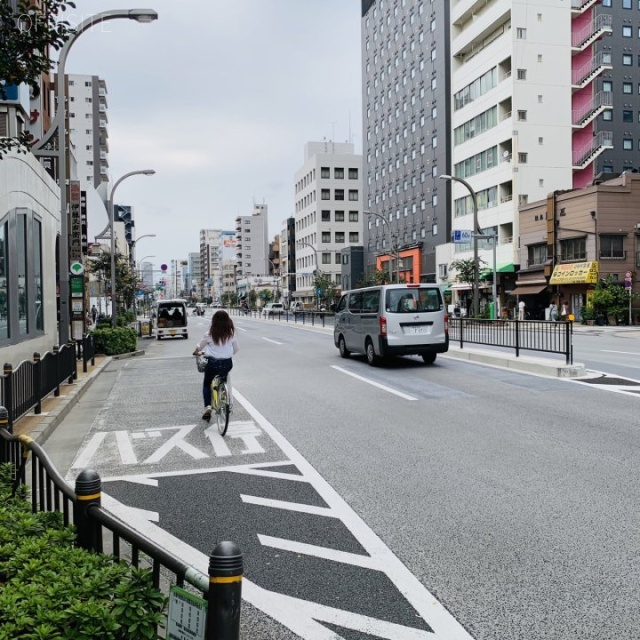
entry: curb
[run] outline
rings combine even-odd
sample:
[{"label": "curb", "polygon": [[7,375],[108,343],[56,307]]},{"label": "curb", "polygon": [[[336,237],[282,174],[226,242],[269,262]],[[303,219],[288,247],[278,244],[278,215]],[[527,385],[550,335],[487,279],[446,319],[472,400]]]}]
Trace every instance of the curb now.
[{"label": "curb", "polygon": [[126,353],[112,356],[110,357],[114,360],[118,360],[131,358],[143,355],[145,355],[145,350],[137,350],[135,351]]}]

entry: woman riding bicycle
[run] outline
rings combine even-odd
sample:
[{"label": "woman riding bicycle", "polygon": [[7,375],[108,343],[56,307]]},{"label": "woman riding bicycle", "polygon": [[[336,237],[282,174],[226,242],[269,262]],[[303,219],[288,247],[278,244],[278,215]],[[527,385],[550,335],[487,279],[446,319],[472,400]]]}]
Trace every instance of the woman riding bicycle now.
[{"label": "woman riding bicycle", "polygon": [[224,379],[233,366],[232,356],[238,351],[239,347],[235,337],[234,323],[226,311],[218,310],[213,316],[209,330],[197,344],[193,356],[204,355],[207,359],[203,382],[203,397],[205,409],[201,419],[206,420],[211,419],[212,403],[211,384],[215,376],[220,376]]}]

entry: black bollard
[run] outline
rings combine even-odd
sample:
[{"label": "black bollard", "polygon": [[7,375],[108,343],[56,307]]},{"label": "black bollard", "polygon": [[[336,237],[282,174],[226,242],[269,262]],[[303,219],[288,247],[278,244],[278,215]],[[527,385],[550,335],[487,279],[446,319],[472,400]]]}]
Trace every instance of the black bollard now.
[{"label": "black bollard", "polygon": [[76,527],[76,544],[82,548],[102,553],[102,530],[100,524],[91,520],[89,513],[89,506],[94,505],[101,506],[101,478],[97,472],[89,468],[80,472],[76,479],[75,488],[76,498],[74,502],[74,523]]},{"label": "black bollard", "polygon": [[243,570],[243,558],[240,548],[234,542],[224,541],[217,544],[210,555],[209,570],[210,581],[208,595],[207,640],[239,640],[240,626],[241,596],[241,585]]}]

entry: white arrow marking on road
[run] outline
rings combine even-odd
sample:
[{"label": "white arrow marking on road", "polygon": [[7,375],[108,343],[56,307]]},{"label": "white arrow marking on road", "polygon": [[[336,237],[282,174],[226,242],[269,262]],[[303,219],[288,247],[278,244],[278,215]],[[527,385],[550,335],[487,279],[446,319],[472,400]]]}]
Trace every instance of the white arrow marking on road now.
[{"label": "white arrow marking on road", "polygon": [[184,440],[184,439],[197,425],[185,425],[183,426],[171,427],[163,428],[162,430],[178,429],[177,433],[173,436],[159,448],[157,449],[155,453],[145,460],[143,464],[157,463],[175,448],[179,449],[196,459],[208,458],[209,456]]},{"label": "white arrow marking on road", "polygon": [[91,461],[107,434],[107,432],[99,432],[94,435],[87,444],[71,467],[72,469],[79,468],[84,468],[88,467]]},{"label": "white arrow marking on road", "polygon": [[264,453],[264,449],[257,440],[257,436],[262,435],[262,431],[251,421],[234,422],[234,428],[228,432],[230,437],[233,438],[242,439],[245,445],[246,449],[240,452],[243,454],[249,454]]},{"label": "white arrow marking on road", "polygon": [[269,338],[263,337],[263,340],[270,342],[277,345],[282,345],[283,343]]},{"label": "white arrow marking on road", "polygon": [[416,402],[417,398],[404,393],[393,389],[386,385],[381,384],[349,371],[343,368],[336,365],[331,365],[332,368],[373,386],[385,391],[393,394],[407,400]]},{"label": "white arrow marking on road", "polygon": [[217,426],[212,425],[205,429],[205,434],[209,439],[214,450],[216,457],[220,457],[231,456],[232,454],[225,440],[218,431]]},{"label": "white arrow marking on road", "polygon": [[244,503],[267,507],[280,509],[302,513],[337,518],[338,516],[332,512],[331,508],[279,500],[241,494],[240,497]]}]

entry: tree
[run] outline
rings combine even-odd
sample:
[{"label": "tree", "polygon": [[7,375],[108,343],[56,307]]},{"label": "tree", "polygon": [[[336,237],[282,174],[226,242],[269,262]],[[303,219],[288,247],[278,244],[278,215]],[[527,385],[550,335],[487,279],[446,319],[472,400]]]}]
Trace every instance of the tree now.
[{"label": "tree", "polygon": [[631,294],[624,287],[622,283],[613,280],[610,274],[605,279],[601,279],[596,285],[590,297],[590,302],[596,317],[605,317],[612,316],[616,323],[624,323],[628,321],[630,297],[632,305],[639,298],[638,294]]},{"label": "tree", "polygon": [[316,273],[313,282],[314,292],[316,292],[318,303],[324,303],[327,307],[334,301],[337,296],[337,290],[334,283],[331,278],[330,274],[325,274],[320,271]]},{"label": "tree", "polygon": [[[449,266],[450,270],[454,270],[457,272],[456,279],[459,282],[472,285],[474,284],[475,264],[473,257],[468,259],[462,259],[453,261]],[[486,264],[483,260],[478,259],[478,270],[482,264]]]},{"label": "tree", "polygon": [[[117,298],[116,300],[118,309],[132,308],[135,294],[137,288],[137,278],[135,273],[131,268],[129,261],[126,257],[121,254],[116,252],[115,257],[116,268],[115,279]],[[99,279],[110,284],[111,280],[111,253],[103,253],[98,256],[87,261],[87,271],[97,275]]]},{"label": "tree", "polygon": [[[68,21],[59,19],[60,14],[70,8],[75,8],[75,4],[67,0],[42,0],[38,3],[28,0],[19,0],[15,9],[8,0],[1,0],[0,5],[0,100],[7,100],[7,88],[25,83],[29,86],[33,95],[39,95],[41,75],[49,73],[53,66],[50,54],[51,50],[60,50],[72,35],[73,29]],[[14,138],[0,138],[0,160],[10,149],[15,149],[20,153],[27,153],[33,138],[27,131],[19,136]]]},{"label": "tree", "polygon": [[359,282],[358,285],[360,287],[372,286],[386,284],[390,282],[389,277],[389,271],[381,269],[376,269],[366,273]]}]

